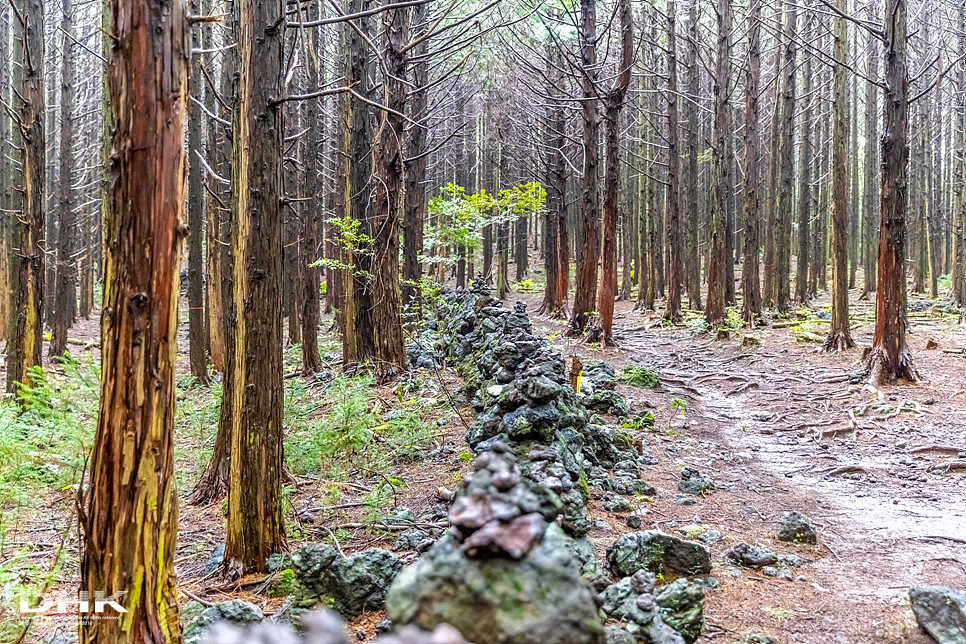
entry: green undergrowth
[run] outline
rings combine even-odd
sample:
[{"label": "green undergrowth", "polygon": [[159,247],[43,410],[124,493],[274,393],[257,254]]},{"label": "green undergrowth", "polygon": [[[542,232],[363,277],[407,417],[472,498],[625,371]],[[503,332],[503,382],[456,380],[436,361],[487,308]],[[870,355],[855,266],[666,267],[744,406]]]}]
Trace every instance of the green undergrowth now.
[{"label": "green undergrowth", "polygon": [[22,413],[13,396],[6,396],[0,404],[0,505],[4,510],[0,526],[6,526],[12,518],[11,508],[26,508],[36,502],[39,491],[50,489],[66,489],[78,485],[84,466],[85,460],[93,443],[100,385],[98,367],[92,360],[82,363],[68,357],[61,364],[64,374],[45,372],[38,367],[33,371],[30,386],[20,386],[18,396],[26,408]]},{"label": "green undergrowth", "polygon": [[641,366],[628,365],[623,368],[619,375],[621,379],[629,384],[639,387],[647,387],[652,388],[660,385],[660,381],[658,375],[652,370]]},{"label": "green undergrowth", "polygon": [[[286,387],[285,416],[287,431],[286,459],[293,472],[300,475],[317,475],[335,481],[341,481],[354,474],[388,480],[394,464],[419,460],[429,439],[442,433],[434,418],[441,412],[433,410],[444,402],[436,398],[419,396],[401,384],[395,389],[398,404],[392,410],[379,396],[370,375],[352,377],[341,376],[328,383],[321,399],[311,395],[309,386],[301,381],[293,381]],[[432,416],[432,420],[424,420],[424,416]]]},{"label": "green undergrowth", "polygon": [[[17,395],[26,408],[23,412],[14,396],[6,395],[0,404],[0,560],[0,642],[17,640],[23,626],[13,613],[22,595],[34,596],[60,576],[62,566],[75,556],[64,550],[53,565],[47,558],[37,559],[28,538],[20,533],[29,520],[44,508],[49,512],[50,493],[77,491],[93,441],[99,394],[99,369],[91,358],[82,363],[67,357],[57,369],[46,372],[39,368],[33,370],[30,386],[20,387]],[[58,521],[52,516],[47,518],[49,526],[58,531],[74,528],[74,521],[69,515]],[[61,495],[63,504],[70,508],[73,503],[69,496]]]}]

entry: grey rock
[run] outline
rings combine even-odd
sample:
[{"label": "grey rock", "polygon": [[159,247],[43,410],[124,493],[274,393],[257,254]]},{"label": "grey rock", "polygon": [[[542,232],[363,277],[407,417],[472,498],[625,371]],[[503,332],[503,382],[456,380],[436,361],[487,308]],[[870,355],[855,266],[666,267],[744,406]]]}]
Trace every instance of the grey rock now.
[{"label": "grey rock", "polygon": [[706,546],[677,538],[659,531],[641,531],[626,534],[619,538],[607,551],[607,560],[612,573],[620,577],[626,577],[641,569],[653,572],[671,572],[684,575],[706,574],[711,572],[710,551]]},{"label": "grey rock", "polygon": [[430,551],[398,577],[390,589],[387,601],[388,616],[397,624],[413,624],[427,630],[445,622],[454,626],[467,638],[478,644],[603,644],[604,632],[597,613],[594,592],[580,577],[580,567],[567,551],[559,547],[561,535],[552,534],[561,529],[551,524],[543,541],[518,561],[503,557],[466,558],[452,534],[444,535]]},{"label": "grey rock", "polygon": [[602,414],[624,417],[628,416],[629,410],[628,403],[626,397],[618,392],[610,390],[598,390],[584,403],[587,408]]},{"label": "grey rock", "polygon": [[633,529],[637,529],[641,527],[642,523],[642,518],[638,515],[632,515],[627,517],[625,522],[627,526]]},{"label": "grey rock", "polygon": [[910,604],[917,621],[921,628],[928,633],[940,644],[966,644],[966,592],[938,586],[922,586],[909,589]]},{"label": "grey rock", "polygon": [[592,520],[592,527],[599,530],[606,532],[612,531],[612,526],[606,521],[600,518]]},{"label": "grey rock", "polygon": [[762,568],[762,574],[771,577],[775,577],[779,576],[779,570],[772,566],[766,566]]},{"label": "grey rock", "polygon": [[700,635],[704,627],[703,612],[705,596],[702,585],[682,578],[657,590],[654,594],[654,599],[666,624],[682,635],[688,644],[692,644]]},{"label": "grey rock", "polygon": [[566,534],[561,529],[546,532],[543,540],[553,547],[568,552],[572,559],[578,563],[582,575],[586,577],[594,577],[603,573],[603,569],[597,558],[595,545],[588,538],[574,538]]},{"label": "grey rock", "polygon": [[404,506],[399,506],[390,511],[383,522],[389,525],[400,525],[411,524],[415,522],[416,518],[412,510]]},{"label": "grey rock", "polygon": [[813,544],[817,543],[817,533],[814,525],[810,519],[805,515],[797,511],[793,511],[785,514],[778,532],[777,538],[782,541]]},{"label": "grey rock", "polygon": [[784,566],[793,567],[799,567],[804,566],[805,562],[803,558],[799,556],[794,554],[788,555],[780,555],[778,558],[778,562]]},{"label": "grey rock", "polygon": [[219,543],[214,548],[207,562],[206,563],[204,571],[206,576],[211,574],[221,566],[224,560],[225,550],[225,543]]},{"label": "grey rock", "polygon": [[606,626],[605,630],[606,644],[637,644],[637,640],[635,636],[629,632],[623,625],[617,624]]},{"label": "grey rock", "polygon": [[724,553],[725,557],[732,560],[741,565],[756,567],[770,566],[778,562],[778,556],[772,551],[767,548],[760,546],[752,545],[742,542],[729,549]]},{"label": "grey rock", "polygon": [[703,495],[714,489],[714,483],[710,478],[702,475],[698,470],[689,467],[685,467],[681,473],[682,480],[678,483],[678,490],[684,493],[699,496]]},{"label": "grey rock", "polygon": [[387,590],[395,577],[402,569],[403,563],[397,556],[385,550],[373,548],[344,557],[325,544],[306,544],[300,551],[292,556],[294,579],[293,604],[299,608],[309,608],[328,603],[331,599],[333,608],[346,618],[360,615],[365,610],[377,610],[382,607]]},{"label": "grey rock", "polygon": [[196,644],[201,642],[213,625],[219,622],[226,622],[238,625],[249,624],[262,621],[265,616],[259,607],[251,603],[239,599],[235,599],[206,608],[201,614],[187,625],[184,630],[185,644]]},{"label": "grey rock", "polygon": [[615,497],[605,502],[604,509],[613,513],[624,513],[631,512],[633,509],[630,503],[626,499],[619,497]]},{"label": "grey rock", "polygon": [[753,634],[748,634],[743,637],[738,644],[778,644],[778,641],[766,635],[757,633],[751,633]]},{"label": "grey rock", "polygon": [[427,533],[418,529],[413,529],[402,532],[391,549],[395,552],[408,551],[417,549],[420,543],[427,539]]},{"label": "grey rock", "polygon": [[697,539],[706,545],[710,546],[719,541],[723,538],[721,532],[714,529],[710,529],[703,533],[698,536]]}]

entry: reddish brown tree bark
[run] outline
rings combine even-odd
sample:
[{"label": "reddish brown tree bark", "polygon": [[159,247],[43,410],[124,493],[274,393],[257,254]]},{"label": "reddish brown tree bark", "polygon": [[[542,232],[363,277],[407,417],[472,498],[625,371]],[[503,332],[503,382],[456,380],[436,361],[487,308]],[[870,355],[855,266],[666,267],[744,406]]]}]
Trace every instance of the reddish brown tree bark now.
[{"label": "reddish brown tree bark", "polygon": [[900,378],[916,381],[918,377],[905,337],[907,324],[907,297],[905,277],[905,221],[906,217],[909,150],[909,86],[907,56],[906,0],[887,0],[885,15],[893,18],[885,20],[885,74],[884,127],[881,150],[881,213],[878,258],[879,268],[877,286],[875,331],[872,350],[869,358],[870,382],[875,385],[885,382],[893,382]]},{"label": "reddish brown tree bark", "polygon": [[614,346],[612,331],[615,295],[617,288],[617,236],[618,202],[620,182],[620,116],[630,83],[633,60],[633,30],[629,0],[618,0],[618,12],[621,26],[621,56],[619,72],[613,86],[604,98],[606,135],[604,193],[602,225],[602,253],[601,282],[598,291],[599,333],[591,333],[590,337],[600,341],[603,346]]},{"label": "reddish brown tree bark", "polygon": [[187,227],[183,221],[185,173],[184,125],[188,75],[188,9],[185,1],[113,0],[109,3],[111,46],[108,82],[114,124],[109,171],[109,216],[105,223],[106,250],[104,304],[102,319],[102,383],[96,436],[82,518],[85,545],[81,566],[81,589],[89,593],[125,593],[119,602],[127,610],[113,619],[81,620],[80,642],[117,644],[181,642],[174,560],[178,510],[174,468],[175,358],[177,350],[177,305],[181,250]]},{"label": "reddish brown tree bark", "polygon": [[580,0],[581,17],[580,32],[582,100],[581,104],[582,140],[584,148],[581,187],[580,225],[582,233],[578,249],[576,283],[569,331],[570,335],[577,336],[585,331],[594,307],[597,283],[599,255],[598,242],[600,215],[598,211],[598,102],[596,84],[597,73],[596,30],[596,4],[594,0]]}]

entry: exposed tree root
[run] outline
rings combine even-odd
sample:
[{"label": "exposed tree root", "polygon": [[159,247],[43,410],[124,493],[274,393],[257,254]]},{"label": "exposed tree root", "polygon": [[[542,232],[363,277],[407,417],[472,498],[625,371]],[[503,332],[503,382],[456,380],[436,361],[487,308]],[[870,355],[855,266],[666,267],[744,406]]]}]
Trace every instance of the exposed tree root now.
[{"label": "exposed tree root", "polygon": [[842,351],[850,348],[854,348],[855,344],[848,331],[833,332],[831,330],[823,345],[823,351],[828,352],[833,352]]},{"label": "exposed tree root", "polygon": [[881,345],[873,348],[870,353],[868,366],[869,372],[869,384],[876,387],[882,384],[891,384],[900,379],[904,379],[910,382],[918,382],[920,377],[913,364],[912,359],[907,347],[902,347],[899,353],[899,357],[895,364],[890,364],[885,349]]}]

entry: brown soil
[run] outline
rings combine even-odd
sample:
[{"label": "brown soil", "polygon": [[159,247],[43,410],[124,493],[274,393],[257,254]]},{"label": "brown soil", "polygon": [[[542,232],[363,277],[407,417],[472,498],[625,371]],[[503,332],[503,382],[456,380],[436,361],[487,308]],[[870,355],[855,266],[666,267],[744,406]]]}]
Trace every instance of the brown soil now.
[{"label": "brown soil", "polygon": [[[910,344],[923,381],[872,391],[845,378],[862,368],[862,348],[872,344],[872,305],[853,301],[853,336],[859,348],[837,354],[820,353],[820,344],[798,341],[800,329],[767,327],[735,333],[723,341],[682,328],[662,329],[659,314],[632,312],[633,302],[618,302],[614,319],[618,348],[603,350],[562,336],[563,323],[532,314],[539,307],[540,295],[511,293],[508,301],[525,300],[536,328],[548,334],[565,354],[605,360],[619,368],[629,364],[648,366],[661,374],[662,386],[653,390],[620,385],[619,389],[634,399],[634,411],[651,410],[656,420],[646,446],[660,462],[641,474],[659,490],[650,502],[628,499],[645,514],[642,528],[674,533],[696,520],[722,533],[723,539],[711,547],[719,589],[708,590],[705,614],[709,629],[700,642],[729,643],[750,632],[767,633],[783,644],[927,643],[908,609],[907,589],[918,584],[966,585],[966,478],[962,470],[945,470],[942,465],[958,458],[956,449],[965,449],[966,384],[962,372],[966,333],[950,317],[931,311],[911,315]],[[201,509],[183,502],[176,564],[185,601],[198,597],[210,603],[243,596],[272,613],[282,601],[251,594],[256,585],[226,586],[202,573],[211,549],[225,537],[221,504]],[[27,545],[33,564],[49,565],[65,534],[63,564],[51,594],[68,595],[76,589],[78,542],[70,495],[58,491],[42,501],[40,512],[27,513],[0,552],[3,562]],[[312,523],[301,520],[306,509],[319,507],[328,481],[299,479],[291,517],[301,525],[303,536],[289,541],[294,550],[301,540],[326,540],[334,528],[347,525],[352,536],[339,544],[346,552],[393,545],[393,533],[357,527],[368,511],[360,506],[313,512]],[[434,505],[440,485],[452,489],[466,469],[464,426],[450,409],[441,411],[453,419],[435,440],[454,449],[445,460],[400,464],[395,474],[408,482],[395,501],[419,513]],[[791,570],[797,581],[788,581],[745,568],[741,579],[732,578],[722,552],[739,541],[763,544],[781,554],[799,554],[807,564]],[[775,532],[785,510],[803,510],[819,527],[818,546],[777,542]],[[690,465],[713,478],[718,489],[688,506],[676,504],[681,466]],[[591,516],[604,519],[612,528],[590,532],[602,559],[613,540],[627,531],[625,516],[605,512],[599,498],[591,502]],[[25,641],[43,641],[55,631],[72,628],[68,616],[37,619]],[[344,486],[342,504],[357,502],[379,479],[364,471]],[[688,400],[687,429],[672,430],[669,423],[680,416],[669,404],[676,396]],[[384,614],[377,611],[350,622],[351,630],[365,628],[368,640]],[[183,480],[196,481],[198,465],[190,448],[182,451]],[[97,337],[97,322],[83,321],[69,335],[82,340]],[[455,393],[460,383],[451,368],[440,374],[447,389]],[[179,371],[187,371],[187,340],[182,337]],[[472,408],[458,410],[464,423],[472,423]],[[759,339],[760,345],[742,348],[745,335]],[[394,398],[388,387],[378,395],[389,406]],[[821,337],[827,324],[809,329]],[[924,348],[933,339],[938,349]]]}]

